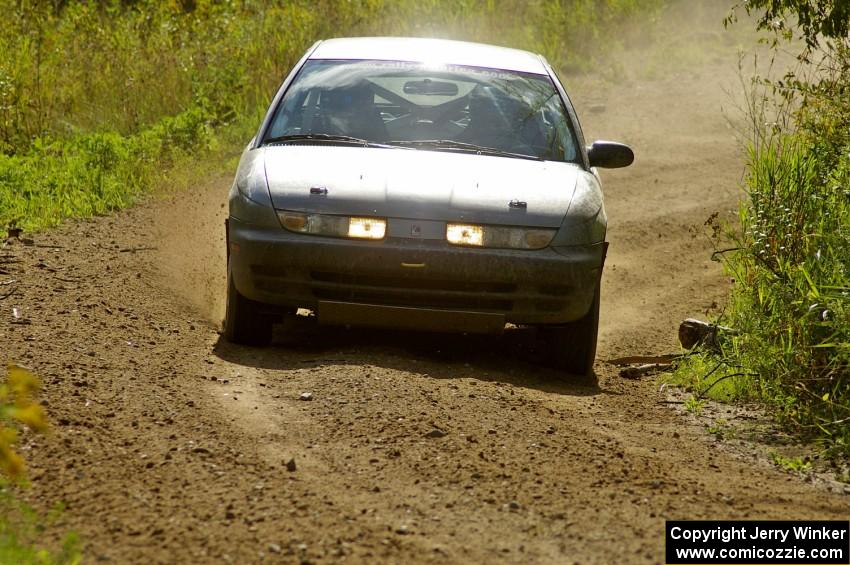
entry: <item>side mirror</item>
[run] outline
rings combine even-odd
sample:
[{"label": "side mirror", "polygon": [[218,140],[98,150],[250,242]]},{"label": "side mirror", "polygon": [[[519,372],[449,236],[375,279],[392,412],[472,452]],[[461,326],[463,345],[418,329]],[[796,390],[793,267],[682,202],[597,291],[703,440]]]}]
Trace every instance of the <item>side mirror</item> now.
[{"label": "side mirror", "polygon": [[626,167],[632,164],[634,160],[634,154],[631,148],[626,145],[620,143],[605,141],[595,141],[592,145],[587,148],[590,167],[613,168],[619,168]]}]

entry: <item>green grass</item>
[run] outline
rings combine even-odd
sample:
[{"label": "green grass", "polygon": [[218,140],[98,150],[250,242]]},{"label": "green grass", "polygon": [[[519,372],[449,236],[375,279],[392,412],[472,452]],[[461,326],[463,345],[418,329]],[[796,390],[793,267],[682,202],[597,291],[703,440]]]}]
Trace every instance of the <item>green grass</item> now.
[{"label": "green grass", "polygon": [[43,534],[46,527],[51,525],[61,518],[63,510],[60,505],[45,516],[41,516],[13,496],[10,486],[0,480],[0,563],[22,565],[75,565],[82,562],[82,557],[77,536],[73,533],[67,534],[59,543],[57,548],[47,549]]},{"label": "green grass", "polygon": [[836,96],[832,89],[815,92],[795,114],[797,130],[755,136],[758,142],[751,147],[746,181],[747,197],[740,205],[739,225],[730,227],[729,241],[732,249],[723,255],[726,271],[734,281],[727,309],[719,322],[738,331],[722,338],[719,351],[707,351],[688,358],[678,369],[674,381],[719,400],[757,400],[766,404],[786,427],[800,436],[820,442],[828,455],[850,454],[850,252],[850,136],[847,131],[848,96],[846,87]]},{"label": "green grass", "polygon": [[27,155],[0,155],[0,225],[16,225],[27,230],[34,230],[57,224],[65,218],[99,215],[127,206],[161,179],[174,162],[189,155],[209,149],[213,134],[209,126],[208,116],[196,107],[172,118],[164,118],[153,126],[133,135],[122,136],[115,132],[93,133],[47,143],[37,142]]},{"label": "green grass", "polygon": [[724,440],[736,438],[737,436],[736,430],[724,419],[719,419],[711,425],[706,426],[706,432],[714,436],[719,440]]},{"label": "green grass", "polygon": [[806,457],[787,457],[775,452],[770,452],[770,458],[774,464],[788,471],[801,474],[806,474],[812,471],[812,462]]},{"label": "green grass", "polygon": [[700,414],[706,403],[706,400],[699,398],[694,395],[690,395],[685,401],[683,406],[685,410],[696,416]]},{"label": "green grass", "polygon": [[712,355],[692,355],[684,358],[680,363],[675,373],[669,377],[665,377],[667,381],[673,384],[684,387],[691,391],[701,399],[705,398],[721,402],[732,402],[740,398],[745,397],[750,386],[747,375],[736,375],[737,371]]}]

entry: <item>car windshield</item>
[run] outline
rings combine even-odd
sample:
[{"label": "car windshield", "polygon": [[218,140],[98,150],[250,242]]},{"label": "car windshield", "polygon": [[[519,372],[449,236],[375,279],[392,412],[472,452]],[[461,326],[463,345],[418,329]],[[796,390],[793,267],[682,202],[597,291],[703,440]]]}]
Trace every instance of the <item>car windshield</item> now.
[{"label": "car windshield", "polygon": [[549,76],[483,68],[388,61],[357,61],[315,60],[305,64],[279,103],[263,142],[295,141],[354,142],[446,151],[476,152],[559,161],[577,162],[576,141],[561,98]]}]

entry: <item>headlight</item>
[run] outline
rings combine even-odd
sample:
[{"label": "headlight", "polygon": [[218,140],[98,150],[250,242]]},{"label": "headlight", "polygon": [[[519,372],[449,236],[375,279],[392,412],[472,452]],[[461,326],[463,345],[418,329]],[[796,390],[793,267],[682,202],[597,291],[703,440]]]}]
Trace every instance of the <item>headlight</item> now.
[{"label": "headlight", "polygon": [[484,229],[482,226],[458,224],[447,224],[446,236],[449,243],[457,245],[483,246],[484,242]]},{"label": "headlight", "polygon": [[455,245],[476,246],[496,248],[539,249],[547,247],[553,238],[557,230],[553,229],[544,229],[522,228],[449,223],[446,230],[446,237],[448,242]]},{"label": "headlight", "polygon": [[285,211],[278,211],[278,216],[284,228],[293,232],[327,236],[377,240],[383,239],[386,232],[386,220],[381,218],[337,216],[321,214],[308,214]]},{"label": "headlight", "polygon": [[386,231],[386,221],[382,219],[362,217],[351,217],[349,219],[347,236],[352,238],[373,239],[383,239]]}]

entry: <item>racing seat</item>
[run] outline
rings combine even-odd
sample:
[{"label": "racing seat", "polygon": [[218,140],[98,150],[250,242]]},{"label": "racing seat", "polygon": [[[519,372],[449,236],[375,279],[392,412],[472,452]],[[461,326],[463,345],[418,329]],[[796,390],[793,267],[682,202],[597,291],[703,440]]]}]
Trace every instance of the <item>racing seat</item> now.
[{"label": "racing seat", "polygon": [[506,137],[510,136],[509,124],[497,102],[494,88],[478,85],[470,92],[468,108],[469,116],[469,122],[467,126],[456,139],[457,141],[501,149]]},{"label": "racing seat", "polygon": [[365,84],[359,84],[353,86],[322,91],[320,102],[320,110],[312,125],[312,132],[336,135],[345,135],[377,142],[387,141],[387,132],[383,120],[374,104],[374,91]]}]

